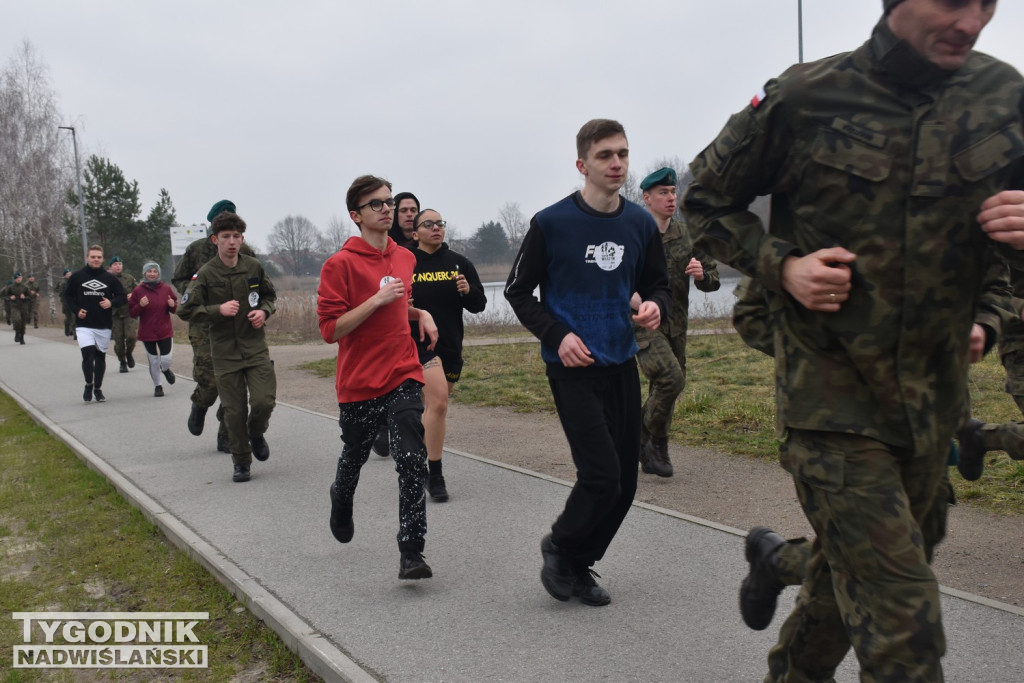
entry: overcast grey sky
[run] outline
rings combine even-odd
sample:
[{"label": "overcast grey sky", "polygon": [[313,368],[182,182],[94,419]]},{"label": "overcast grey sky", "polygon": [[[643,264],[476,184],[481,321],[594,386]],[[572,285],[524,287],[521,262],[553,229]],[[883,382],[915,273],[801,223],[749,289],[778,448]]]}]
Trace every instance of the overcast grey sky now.
[{"label": "overcast grey sky", "polygon": [[[461,237],[468,236],[512,200],[529,216],[579,186],[573,137],[582,123],[594,117],[616,118],[625,125],[631,146],[632,170],[639,176],[659,157],[693,158],[766,81],[797,60],[797,0],[646,0],[637,3],[596,0],[434,0],[430,2],[372,0],[173,0],[7,0],[0,25],[4,64],[27,38],[47,67],[65,122],[76,126],[83,152],[107,157],[140,185],[144,214],[154,205],[161,187],[168,188],[181,224],[202,223],[212,202],[229,197],[249,224],[249,239],[262,249],[274,224],[288,215],[303,215],[323,230],[333,215],[347,220],[344,192],[357,174],[372,173],[391,179],[395,191],[413,190],[424,205],[439,210]],[[805,61],[856,48],[881,16],[881,0],[803,0]],[[977,47],[1024,70],[1024,2],[1003,0]]]}]

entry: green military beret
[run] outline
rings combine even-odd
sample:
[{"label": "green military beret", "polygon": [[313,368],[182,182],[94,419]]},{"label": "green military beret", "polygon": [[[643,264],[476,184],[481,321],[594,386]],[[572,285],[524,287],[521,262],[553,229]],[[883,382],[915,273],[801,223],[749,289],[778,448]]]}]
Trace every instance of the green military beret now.
[{"label": "green military beret", "polygon": [[903,0],[883,0],[883,7],[885,14],[888,14],[891,10],[894,7]]},{"label": "green military beret", "polygon": [[70,269],[65,268],[62,273],[62,275],[67,275],[65,274],[71,273]]},{"label": "green military beret", "polygon": [[234,213],[236,212],[236,205],[229,200],[224,199],[219,201],[212,206],[207,216],[207,221],[212,222],[215,217],[221,213],[226,211]]},{"label": "green military beret", "polygon": [[13,276],[15,279],[20,277],[22,276],[21,272],[15,272],[14,271]]},{"label": "green military beret", "polygon": [[664,167],[653,172],[644,178],[640,184],[640,190],[646,191],[655,186],[676,186],[676,174],[675,170],[669,167]]},{"label": "green military beret", "polygon": [[108,267],[113,265],[113,264],[117,262],[122,262],[123,264],[123,260],[118,255],[114,255],[110,260],[108,263]]}]

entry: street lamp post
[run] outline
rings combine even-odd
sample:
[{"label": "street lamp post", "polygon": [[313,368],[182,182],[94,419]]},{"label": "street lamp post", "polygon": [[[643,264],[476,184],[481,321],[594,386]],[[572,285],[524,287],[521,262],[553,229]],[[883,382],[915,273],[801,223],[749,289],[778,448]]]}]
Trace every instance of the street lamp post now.
[{"label": "street lamp post", "polygon": [[73,143],[78,190],[80,222],[80,227],[82,240],[83,254],[86,259],[88,258],[88,242],[85,222],[84,205],[85,200],[81,182],[81,175],[75,130],[74,126],[58,126],[59,129],[65,129],[71,131]]},{"label": "street lamp post", "polygon": [[798,0],[798,59],[799,63],[803,63],[803,32],[802,9],[802,0]]}]

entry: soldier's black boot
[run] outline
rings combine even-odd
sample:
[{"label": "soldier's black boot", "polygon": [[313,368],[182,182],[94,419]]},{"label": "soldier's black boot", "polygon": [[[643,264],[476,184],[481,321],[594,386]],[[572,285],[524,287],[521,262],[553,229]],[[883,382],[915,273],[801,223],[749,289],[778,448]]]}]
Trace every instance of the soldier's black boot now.
[{"label": "soldier's black boot", "polygon": [[667,438],[652,437],[642,444],[640,457],[641,469],[644,473],[656,475],[662,477],[672,477],[673,471],[667,451]]},{"label": "soldier's black boot", "polygon": [[119,372],[122,373],[128,373],[128,368],[126,363],[123,359],[120,362]]},{"label": "soldier's black boot", "polygon": [[126,353],[125,362],[128,368],[135,368],[135,361],[131,352]]},{"label": "soldier's black boot", "polygon": [[228,434],[220,433],[218,431],[217,438],[217,451],[225,453],[231,453],[230,444],[230,439]]},{"label": "soldier's black boot", "polygon": [[232,481],[239,483],[247,482],[251,479],[250,464],[234,464]]},{"label": "soldier's black boot", "polygon": [[767,527],[756,527],[749,532],[745,542],[745,554],[750,567],[749,573],[742,581],[739,596],[740,610],[744,623],[753,630],[764,630],[770,623],[776,610],[778,597],[785,586],[776,578],[774,570],[778,551],[787,541]]},{"label": "soldier's black boot", "polygon": [[253,455],[258,461],[265,461],[269,458],[270,452],[266,439],[261,435],[257,436],[250,436],[250,443]]},{"label": "soldier's black boot", "polygon": [[550,534],[544,536],[541,542],[541,551],[543,562],[541,573],[541,582],[547,592],[555,599],[563,602],[568,600],[574,593],[577,587],[578,578],[569,560],[558,546],[553,543]]},{"label": "soldier's black boot", "polygon": [[188,419],[188,429],[191,434],[198,436],[202,434],[204,426],[206,413],[208,409],[200,407],[193,402],[191,409],[190,415]]},{"label": "soldier's black boot", "polygon": [[352,512],[352,498],[345,499],[337,490],[336,483],[332,482],[329,489],[331,505],[331,511],[329,523],[332,534],[340,543],[347,543],[352,540],[354,533],[354,524]]},{"label": "soldier's black boot", "polygon": [[965,480],[970,481],[978,480],[983,473],[984,465],[984,457],[986,450],[981,438],[981,428],[984,423],[979,420],[972,418],[956,433],[959,444],[959,460],[957,464],[957,468]]}]

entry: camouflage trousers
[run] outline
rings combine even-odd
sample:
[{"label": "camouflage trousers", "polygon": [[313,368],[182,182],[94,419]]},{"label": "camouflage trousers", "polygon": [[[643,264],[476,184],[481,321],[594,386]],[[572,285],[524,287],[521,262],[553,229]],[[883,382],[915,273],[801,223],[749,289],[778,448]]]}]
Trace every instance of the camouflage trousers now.
[{"label": "camouflage trousers", "polygon": [[27,305],[14,302],[11,308],[11,323],[16,333],[24,333],[31,314]]},{"label": "camouflage trousers", "polygon": [[137,341],[138,320],[130,317],[124,317],[114,314],[112,320],[112,339],[116,356],[121,363],[125,362],[128,355],[132,355],[134,351]]},{"label": "camouflage trousers", "polygon": [[786,585],[802,585],[793,610],[780,629],[778,641],[769,654],[767,683],[829,681],[852,646],[861,667],[861,681],[943,681],[940,661],[946,649],[937,582],[930,566],[935,545],[944,537],[951,492],[947,475],[948,452],[921,455],[858,435],[792,430],[780,450],[780,462],[793,475],[802,508],[816,533],[815,542],[791,541],[778,550],[777,577]]},{"label": "camouflage trousers", "polygon": [[[218,390],[214,370],[211,345],[208,328],[190,322],[188,333],[193,352],[193,376],[196,386],[191,396],[192,402],[199,407],[208,409],[216,403],[218,396]],[[224,418],[224,407],[222,403],[215,414],[219,424],[218,434],[225,437],[228,433]]]},{"label": "camouflage trousers", "polygon": [[676,400],[685,388],[686,380],[686,336],[670,337],[658,331],[651,339],[637,343],[641,347],[638,351],[636,357],[639,368],[649,382],[649,392],[642,409],[642,422],[641,439],[643,443],[651,437],[667,438]]},{"label": "camouflage trousers", "polygon": [[65,336],[72,336],[75,332],[75,317],[71,310],[65,306],[62,308],[64,319],[64,328]]},{"label": "camouflage trousers", "polygon": [[12,302],[8,299],[4,298],[4,304],[5,320],[6,324],[11,324],[12,318]]},{"label": "camouflage trousers", "polygon": [[227,428],[233,464],[249,464],[252,460],[250,436],[261,436],[267,431],[271,414],[276,404],[276,376],[272,362],[268,355],[261,358],[242,361],[226,361],[215,366],[216,378],[223,410],[223,422]]},{"label": "camouflage trousers", "polygon": [[[987,423],[983,425],[979,433],[982,442],[986,451],[995,450],[1002,450],[1007,452],[1010,457],[1016,460],[1024,460],[1024,422],[1009,422],[1007,423]],[[1001,359],[1006,375],[1006,392],[1010,394],[1024,416],[1024,351],[1015,351],[1003,355]]]}]

